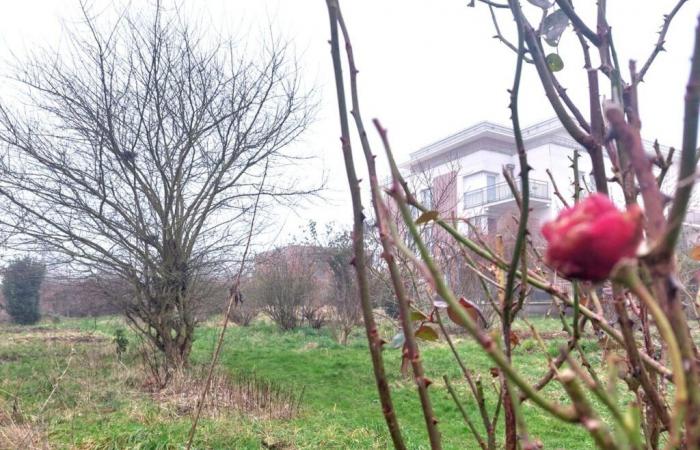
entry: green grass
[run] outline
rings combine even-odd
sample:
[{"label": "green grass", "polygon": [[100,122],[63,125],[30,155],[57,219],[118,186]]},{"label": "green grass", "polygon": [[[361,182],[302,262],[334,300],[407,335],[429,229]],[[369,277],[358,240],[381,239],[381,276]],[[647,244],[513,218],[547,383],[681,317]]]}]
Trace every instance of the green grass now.
[{"label": "green grass", "polygon": [[[179,414],[155,401],[143,390],[132,341],[123,366],[116,361],[112,337],[115,329],[122,324],[116,319],[66,321],[44,326],[55,328],[52,332],[0,328],[0,411],[11,412],[15,396],[25,422],[54,447],[116,449],[124,448],[157,449],[183,448],[190,425],[190,413]],[[228,331],[219,365],[234,376],[251,374],[298,393],[305,389],[300,413],[291,420],[272,420],[232,411],[204,418],[198,430],[195,446],[199,448],[259,449],[263,447],[310,449],[382,449],[391,447],[380,408],[365,339],[359,329],[346,347],[338,345],[325,330],[302,329],[282,333],[273,326],[260,323],[246,328],[233,327]],[[457,387],[472,419],[478,424],[477,409],[445,343],[422,344],[422,354],[428,377],[435,381],[430,390],[445,449],[478,448],[442,383],[442,374],[448,375]],[[413,382],[399,376],[400,350],[387,348],[384,355],[395,407],[409,449],[429,449],[422,413]],[[595,447],[583,429],[553,420],[527,402],[524,408],[530,435],[541,440],[547,449],[586,449]],[[544,370],[545,360],[538,345],[527,339],[515,350],[515,362],[528,379],[535,381]],[[488,388],[488,400],[493,408],[495,396],[490,386],[489,361],[471,340],[458,339],[459,349],[469,367],[482,376]],[[219,332],[214,326],[203,326],[197,332],[192,358],[195,367],[208,362]],[[70,358],[71,363],[45,409],[40,410]],[[546,391],[549,398],[564,399],[563,392],[553,386]],[[561,343],[556,338],[546,341],[551,351],[555,351]],[[538,323],[550,331],[559,330],[554,322]],[[92,336],[84,343],[64,336]],[[51,341],[51,332],[60,337]]]}]

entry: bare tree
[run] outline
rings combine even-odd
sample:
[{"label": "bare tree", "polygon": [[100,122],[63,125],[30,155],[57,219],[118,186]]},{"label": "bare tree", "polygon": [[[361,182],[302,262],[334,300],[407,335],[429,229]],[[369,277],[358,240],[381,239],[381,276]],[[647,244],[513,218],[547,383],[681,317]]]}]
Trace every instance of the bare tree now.
[{"label": "bare tree", "polygon": [[162,351],[171,366],[187,364],[196,320],[192,307],[193,290],[202,276],[217,270],[234,257],[236,245],[240,243],[256,195],[260,192],[263,200],[284,201],[302,193],[297,181],[272,176],[280,182],[262,185],[266,174],[289,164],[294,158],[284,149],[308,127],[314,107],[300,83],[296,64],[283,43],[273,39],[256,55],[237,55],[237,43],[208,36],[187,25],[181,14],[158,3],[152,10],[124,12],[109,28],[101,27],[84,7],[84,30],[70,35],[67,51],[37,54],[19,66],[15,75],[24,109],[13,108],[6,102],[0,103],[0,140],[5,146],[0,168],[0,204],[4,205],[1,225],[20,233],[14,245],[33,243],[68,257],[73,267],[127,280],[132,291],[125,305],[128,321]]}]

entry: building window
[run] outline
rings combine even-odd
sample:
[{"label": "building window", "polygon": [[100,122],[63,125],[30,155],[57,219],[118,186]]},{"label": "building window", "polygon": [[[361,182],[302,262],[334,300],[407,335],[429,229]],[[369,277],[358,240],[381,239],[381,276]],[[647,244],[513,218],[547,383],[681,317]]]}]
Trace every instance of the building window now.
[{"label": "building window", "polygon": [[492,202],[496,201],[497,196],[496,189],[496,183],[497,175],[488,173],[486,175],[486,198],[487,202]]},{"label": "building window", "polygon": [[497,219],[486,215],[479,215],[469,218],[468,220],[471,225],[472,226],[468,226],[468,233],[471,235],[477,234],[482,235],[496,234],[497,230]]}]

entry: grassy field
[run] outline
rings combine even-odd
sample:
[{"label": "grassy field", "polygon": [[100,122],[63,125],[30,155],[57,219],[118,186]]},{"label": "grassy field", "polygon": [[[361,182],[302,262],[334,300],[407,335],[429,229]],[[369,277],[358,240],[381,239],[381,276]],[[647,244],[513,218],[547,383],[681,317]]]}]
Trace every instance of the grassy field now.
[{"label": "grassy field", "polygon": [[[183,448],[191,421],[196,388],[154,393],[145,388],[133,335],[123,363],[117,361],[113,339],[115,329],[123,325],[115,318],[97,320],[67,321],[28,328],[8,325],[0,328],[0,448],[165,449]],[[279,418],[264,409],[241,410],[227,405],[206,410],[195,440],[195,448],[274,449],[381,449],[390,447],[376,394],[366,343],[359,330],[346,347],[338,345],[325,330],[302,329],[282,333],[273,326],[260,323],[244,328],[229,329],[220,363],[221,371],[235,380],[257,379],[297,398],[303,394],[294,418]],[[478,424],[476,408],[445,343],[423,344],[423,356],[429,377],[436,383],[430,389],[446,449],[478,448],[442,383],[443,373],[453,379],[471,416]],[[400,350],[388,349],[384,353],[397,412],[409,449],[428,449],[421,411],[413,383],[399,376]],[[552,420],[530,404],[524,405],[531,435],[541,439],[547,449],[585,449],[594,447],[584,430]],[[515,361],[532,381],[544,371],[544,356],[532,339],[526,339],[515,351]],[[201,366],[209,360],[219,330],[213,322],[198,329],[193,354],[193,373],[201,373]],[[458,346],[468,365],[489,381],[489,362],[469,339],[459,339]],[[561,342],[555,335],[546,343],[553,354]],[[546,394],[551,398],[564,398],[559,390],[552,388]],[[556,331],[556,321],[542,325]],[[593,349],[596,343],[588,341],[584,344]],[[488,400],[495,405],[492,391]],[[598,362],[592,352],[592,363]]]}]

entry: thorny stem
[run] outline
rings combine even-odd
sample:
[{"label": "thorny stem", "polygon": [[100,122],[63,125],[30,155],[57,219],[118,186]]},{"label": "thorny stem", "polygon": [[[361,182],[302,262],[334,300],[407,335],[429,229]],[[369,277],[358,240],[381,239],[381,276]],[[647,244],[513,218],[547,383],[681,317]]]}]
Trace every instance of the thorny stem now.
[{"label": "thorny stem", "polygon": [[382,408],[394,447],[398,450],[405,450],[406,446],[403,440],[391,397],[390,389],[386,377],[381,349],[382,343],[373,315],[368,285],[364,244],[364,216],[358,180],[353,162],[346,102],[339,45],[338,22],[339,5],[337,0],[327,0],[331,34],[331,52],[333,63],[341,129],[341,141],[347,177],[352,200],[353,214],[353,235],[354,265],[358,282],[359,292],[368,344],[372,359],[374,374]]},{"label": "thorny stem", "polygon": [[570,206],[568,202],[563,196],[558,188],[558,187],[549,168],[548,169],[547,167],[546,172],[552,184],[554,193],[557,198],[562,202],[562,204],[565,208],[569,208]]},{"label": "thorny stem", "polygon": [[664,239],[654,251],[668,260],[678,240],[683,220],[686,215],[696,175],[698,120],[700,100],[700,22],[695,34],[695,43],[691,63],[691,70],[686,90],[683,138],[682,144],[680,166],[678,177],[678,186],[674,196],[674,200],[669,215],[667,229]]},{"label": "thorny stem", "polygon": [[520,5],[516,2],[511,2],[511,10],[517,26],[523,30],[527,48],[532,58],[547,98],[564,128],[570,136],[587,150],[591,158],[596,182],[596,188],[599,192],[608,194],[601,143],[585,130],[580,128],[577,124],[569,115],[563,104],[554,82],[554,77],[547,64],[542,50],[541,43],[534,29],[524,16]]},{"label": "thorny stem", "polygon": [[392,250],[387,228],[388,213],[381,211],[382,202],[374,158],[370,146],[364,124],[361,117],[357,84],[357,70],[349,34],[340,9],[337,8],[337,18],[344,40],[350,75],[352,109],[351,113],[355,122],[368,169],[374,209],[378,227],[380,231],[380,239],[383,251],[382,256],[387,263],[400,311],[400,319],[406,342],[407,357],[411,363],[429,438],[432,449],[437,450],[441,449],[441,439],[428,391],[429,381],[425,374],[411,323],[409,302]]},{"label": "thorny stem", "polygon": [[[636,126],[625,121],[624,112],[618,104],[611,103],[606,106],[605,115],[616,138],[622,145],[628,156],[631,165],[637,177],[641,194],[644,201],[645,213],[647,220],[647,232],[650,239],[654,242],[661,237],[664,226],[663,199],[654,175],[651,169],[651,162],[644,149],[639,131]],[[632,110],[628,108],[628,114],[632,114],[636,117]]]},{"label": "thorny stem", "polygon": [[[518,44],[516,65],[513,86],[510,92],[510,101],[511,117],[516,147],[519,160],[521,184],[520,219],[512,256],[507,272],[502,310],[502,317],[503,343],[506,357],[511,361],[511,326],[514,318],[512,306],[518,261],[522,258],[525,271],[526,263],[525,240],[528,232],[527,223],[529,212],[529,174],[530,168],[527,161],[527,156],[521,132],[518,107],[518,97],[525,49],[522,25],[522,20],[516,22],[518,26]],[[504,377],[504,407],[506,422],[506,449],[515,449],[517,444],[516,437],[518,427],[523,427],[522,420],[518,420],[519,406],[516,395],[506,377]],[[520,286],[521,292],[527,288],[524,286]]]},{"label": "thorny stem", "polygon": [[679,0],[672,10],[664,16],[663,24],[659,33],[658,39],[651,53],[641,69],[632,80],[635,85],[643,81],[647,71],[660,52],[665,50],[664,47],[666,35],[672,21],[676,14],[687,1],[688,0]]}]

